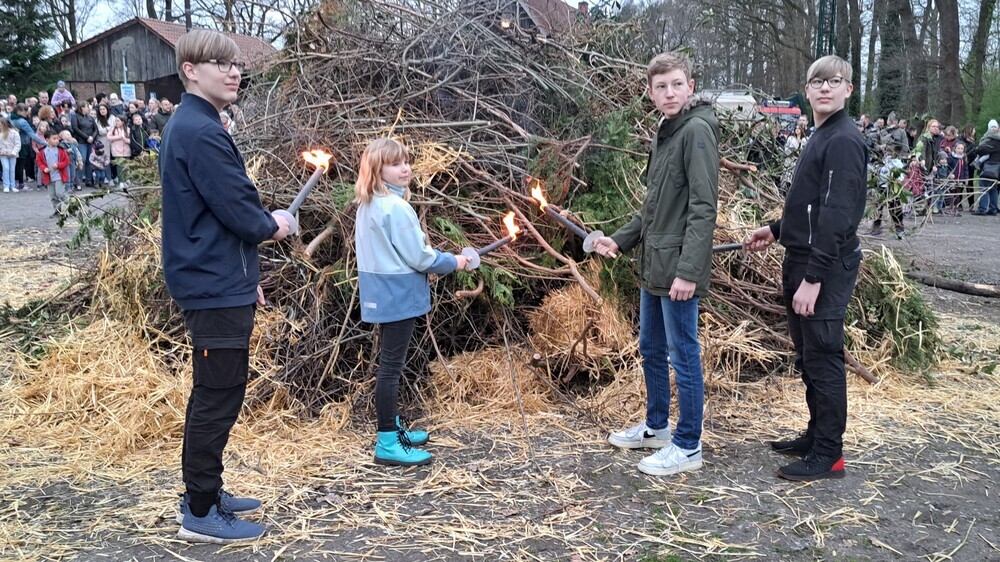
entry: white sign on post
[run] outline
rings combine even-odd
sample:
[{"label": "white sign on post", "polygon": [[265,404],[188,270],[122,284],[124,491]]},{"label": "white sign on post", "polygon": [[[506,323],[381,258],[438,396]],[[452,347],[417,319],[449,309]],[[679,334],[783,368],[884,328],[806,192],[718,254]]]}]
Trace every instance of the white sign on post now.
[{"label": "white sign on post", "polygon": [[136,99],[136,89],[135,84],[130,84],[122,83],[120,86],[121,99],[125,104]]}]

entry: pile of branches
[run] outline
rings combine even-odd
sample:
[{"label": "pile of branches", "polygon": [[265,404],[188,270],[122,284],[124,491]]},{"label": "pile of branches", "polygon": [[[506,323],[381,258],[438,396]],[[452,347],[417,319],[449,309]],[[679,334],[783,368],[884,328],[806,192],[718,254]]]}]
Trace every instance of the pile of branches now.
[{"label": "pile of branches", "polygon": [[[412,200],[432,246],[457,253],[465,246],[481,247],[505,235],[498,219],[512,209],[523,232],[515,242],[486,257],[479,270],[438,278],[432,284],[434,309],[419,325],[408,368],[411,374],[425,372],[428,362],[495,346],[532,341],[530,315],[549,294],[571,285],[581,288],[590,308],[609,301],[635,326],[638,299],[635,266],[626,259],[606,260],[585,254],[577,237],[541,212],[525,187],[528,176],[542,180],[549,202],[563,207],[575,223],[610,232],[628,220],[644,196],[640,176],[657,116],[644,98],[646,54],[629,25],[581,20],[555,38],[501,25],[507,2],[410,0],[406,2],[325,2],[288,37],[288,45],[263,73],[253,76],[244,98],[237,137],[267,208],[286,208],[311,171],[298,156],[304,150],[322,148],[334,154],[330,172],[299,212],[300,238],[264,246],[261,254],[262,284],[272,306],[256,351],[260,376],[252,396],[259,401],[287,395],[304,411],[315,412],[371,381],[378,334],[360,320],[353,241],[354,221],[353,184],[360,154],[372,139],[389,135],[405,142],[413,152],[415,177]],[[788,346],[780,288],[780,252],[759,256],[725,255],[716,257],[711,297],[705,300],[703,336],[719,343],[715,361],[736,381],[786,367]],[[748,230],[781,213],[778,177],[745,165],[753,131],[744,123],[724,119],[720,148],[725,165],[721,173],[717,244],[742,240]],[[160,284],[149,283],[131,300],[145,302],[143,329],[158,338],[170,333],[168,348],[181,337],[179,315]],[[555,376],[567,381],[566,370],[603,378],[602,365],[623,365],[628,361],[581,358],[567,348]],[[155,248],[139,248],[123,227],[113,248],[124,259]],[[581,335],[567,339],[584,350],[593,322],[586,322]],[[145,200],[142,224],[147,224],[153,204]],[[636,354],[635,347],[602,353]]]}]

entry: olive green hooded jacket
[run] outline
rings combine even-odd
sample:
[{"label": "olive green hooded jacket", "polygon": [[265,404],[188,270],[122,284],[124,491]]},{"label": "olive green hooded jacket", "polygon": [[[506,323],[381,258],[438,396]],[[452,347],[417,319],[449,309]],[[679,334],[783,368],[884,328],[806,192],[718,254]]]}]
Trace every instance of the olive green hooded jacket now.
[{"label": "olive green hooded jacket", "polygon": [[709,100],[692,95],[679,116],[672,119],[662,119],[651,148],[645,173],[647,190],[642,207],[629,222],[610,236],[624,253],[639,245],[638,265],[641,287],[652,295],[667,296],[675,277],[696,283],[696,296],[707,296],[711,271],[713,234],[717,216],[719,159],[718,148],[719,124]]}]

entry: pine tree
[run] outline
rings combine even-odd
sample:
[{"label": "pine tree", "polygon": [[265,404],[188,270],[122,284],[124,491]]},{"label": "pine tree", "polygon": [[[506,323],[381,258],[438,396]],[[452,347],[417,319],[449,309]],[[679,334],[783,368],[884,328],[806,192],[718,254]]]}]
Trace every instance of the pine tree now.
[{"label": "pine tree", "polygon": [[53,28],[49,21],[49,16],[43,12],[40,6],[41,0],[18,0],[11,2],[4,2],[0,10],[0,91],[4,94],[15,94],[22,100],[27,94],[37,92],[39,88],[49,86],[59,77],[55,68],[57,61],[54,57],[45,57],[45,41],[50,38],[50,32]]}]

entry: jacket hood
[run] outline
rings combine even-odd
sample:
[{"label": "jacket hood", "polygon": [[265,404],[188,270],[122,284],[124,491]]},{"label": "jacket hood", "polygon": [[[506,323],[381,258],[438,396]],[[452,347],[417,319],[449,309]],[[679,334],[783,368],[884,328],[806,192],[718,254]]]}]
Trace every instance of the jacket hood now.
[{"label": "jacket hood", "polygon": [[667,132],[671,135],[693,117],[698,117],[706,121],[712,129],[717,140],[719,136],[719,124],[713,106],[713,99],[711,95],[703,93],[696,93],[690,97],[685,103],[680,114],[676,117],[669,119],[664,116],[660,121],[660,126],[668,124]]},{"label": "jacket hood", "polygon": [[988,132],[984,135],[983,140],[993,140],[1000,141],[1000,132]]}]

